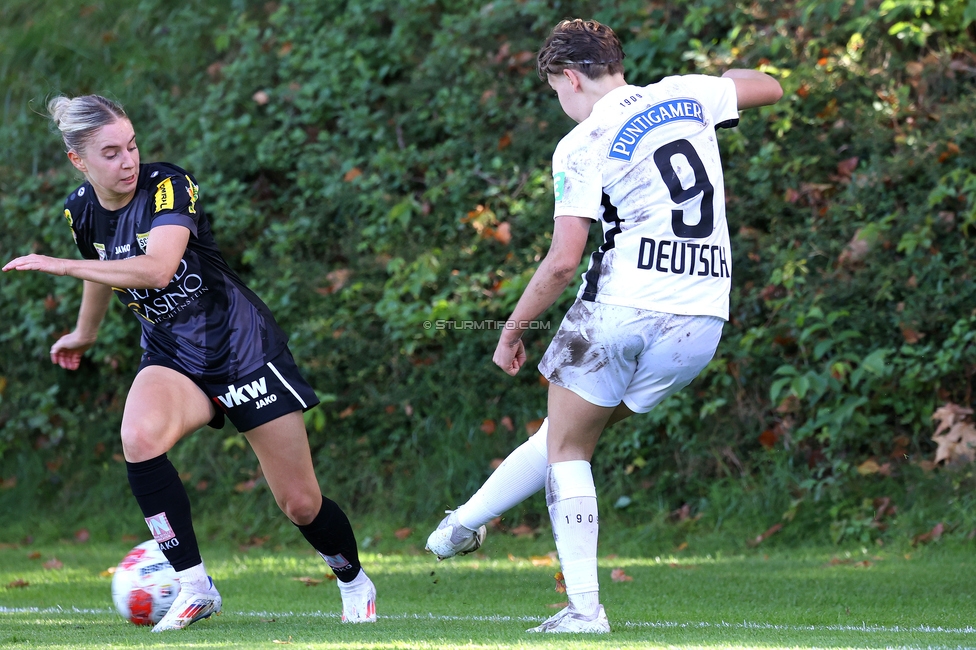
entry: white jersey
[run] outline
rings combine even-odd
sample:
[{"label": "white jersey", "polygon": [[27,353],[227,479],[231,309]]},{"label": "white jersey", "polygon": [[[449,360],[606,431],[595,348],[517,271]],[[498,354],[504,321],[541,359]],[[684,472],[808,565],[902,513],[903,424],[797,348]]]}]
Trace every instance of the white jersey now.
[{"label": "white jersey", "polygon": [[579,299],[685,315],[712,315],[728,320],[732,264],[725,210],[724,182],[715,128],[736,126],[738,119],[736,91],[733,80],[703,75],[672,76],[645,87],[627,85],[613,90],[596,103],[591,114],[559,142],[553,157],[555,216],[577,216],[603,221],[604,244],[593,254],[578,295]]}]

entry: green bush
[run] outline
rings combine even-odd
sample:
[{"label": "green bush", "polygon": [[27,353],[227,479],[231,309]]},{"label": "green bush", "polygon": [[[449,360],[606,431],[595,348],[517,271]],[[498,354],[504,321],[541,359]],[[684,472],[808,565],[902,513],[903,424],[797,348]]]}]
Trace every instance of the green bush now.
[{"label": "green bush", "polygon": [[[556,141],[572,126],[534,69],[534,51],[566,9],[533,0],[502,0],[482,5],[428,0],[384,1],[167,3],[144,0],[117,11],[107,5],[14,1],[0,9],[0,72],[7,90],[0,136],[0,200],[5,260],[30,250],[73,255],[59,204],[75,182],[41,113],[48,94],[97,91],[120,99],[134,118],[144,160],[169,159],[195,172],[223,252],[276,314],[324,404],[306,419],[325,490],[353,508],[424,520],[470,493],[545,411],[545,390],[531,370],[509,379],[489,364],[497,332],[437,327],[437,322],[503,320],[548,248],[552,208],[549,160]],[[574,7],[615,27],[624,43],[629,81],[643,85],[671,73],[719,73],[729,66],[760,67],[779,77],[787,93],[779,104],[743,114],[739,129],[721,134],[736,262],[732,316],[716,359],[693,385],[652,412],[608,430],[594,461],[607,505],[636,520],[691,504],[714,527],[737,515],[783,512],[800,527],[859,538],[865,498],[921,480],[912,463],[931,456],[932,411],[945,401],[971,402],[975,291],[968,247],[976,231],[973,0],[730,2],[690,0],[663,5],[628,0]],[[47,347],[74,319],[80,288],[71,281],[18,273],[3,277],[0,376],[0,510],[23,517],[41,507],[123,498],[116,432],[127,385],[139,359],[134,325],[114,308],[82,370],[69,374],[47,364]],[[239,434],[204,430],[174,450],[178,466],[204,508],[274,512],[266,487],[251,488],[256,463]],[[551,335],[543,331],[528,336],[529,359],[539,360]],[[543,318],[554,329],[573,297],[574,287]],[[890,478],[857,472],[871,458]]]}]

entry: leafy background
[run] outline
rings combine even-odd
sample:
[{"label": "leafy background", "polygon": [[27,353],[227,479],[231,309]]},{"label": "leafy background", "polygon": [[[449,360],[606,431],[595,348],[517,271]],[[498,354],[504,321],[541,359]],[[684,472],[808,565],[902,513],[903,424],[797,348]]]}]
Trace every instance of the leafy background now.
[{"label": "leafy background", "polygon": [[[733,3],[715,0],[584,2],[404,0],[250,2],[246,0],[97,2],[7,0],[0,8],[0,220],[0,258],[32,252],[76,256],[61,214],[62,199],[78,182],[44,113],[47,97],[95,92],[120,100],[137,126],[143,160],[170,160],[195,172],[223,253],[272,308],[324,404],[306,417],[324,490],[351,510],[421,526],[471,493],[491,471],[491,463],[524,440],[544,416],[546,388],[532,371],[509,379],[489,363],[496,332],[423,327],[426,321],[503,320],[548,248],[552,208],[549,156],[571,124],[534,70],[534,53],[554,23],[567,16],[593,17],[613,26],[624,42],[628,82],[644,85],[674,73],[719,74],[729,67],[761,68],[780,79],[786,93],[778,105],[744,113],[738,129],[721,133],[736,268],[730,321],[716,359],[691,386],[653,411],[607,430],[594,460],[602,510],[655,544],[724,531],[740,540],[766,529],[755,541],[884,540],[935,532],[965,536],[974,531],[971,404],[976,360],[976,306],[971,247],[976,231],[975,0],[798,0]],[[117,433],[128,384],[139,360],[137,326],[115,307],[80,370],[69,374],[46,361],[51,342],[74,324],[81,283],[33,274],[12,274],[0,281],[0,537],[59,535],[85,521],[97,535],[137,529],[139,519],[125,482]],[[171,453],[212,536],[294,535],[278,512],[243,437],[229,428],[189,436]],[[545,317],[552,329],[529,336],[529,357],[538,361],[576,288],[571,288]],[[541,497],[534,497],[508,519],[532,529],[545,519]],[[933,440],[940,406],[945,430]]]}]

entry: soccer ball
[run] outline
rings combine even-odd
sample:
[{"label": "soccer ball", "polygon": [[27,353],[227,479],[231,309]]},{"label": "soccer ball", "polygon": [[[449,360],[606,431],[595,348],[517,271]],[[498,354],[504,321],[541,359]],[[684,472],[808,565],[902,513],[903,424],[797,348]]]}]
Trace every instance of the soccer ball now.
[{"label": "soccer ball", "polygon": [[175,570],[159,549],[157,542],[151,540],[138,545],[129,552],[114,571],[112,582],[112,596],[115,607],[123,618],[137,625],[154,625],[165,615],[178,595],[180,587]]}]

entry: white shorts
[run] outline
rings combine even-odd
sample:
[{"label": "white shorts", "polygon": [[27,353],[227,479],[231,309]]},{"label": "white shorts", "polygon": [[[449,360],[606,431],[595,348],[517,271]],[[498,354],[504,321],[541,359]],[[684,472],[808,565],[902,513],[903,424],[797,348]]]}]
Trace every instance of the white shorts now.
[{"label": "white shorts", "polygon": [[721,337],[724,320],[714,316],[685,316],[588,301],[577,300],[566,315],[539,365],[540,372],[552,383],[570,390],[592,404],[605,407],[615,407],[622,402],[634,413],[644,413],[691,382],[712,359]]}]

